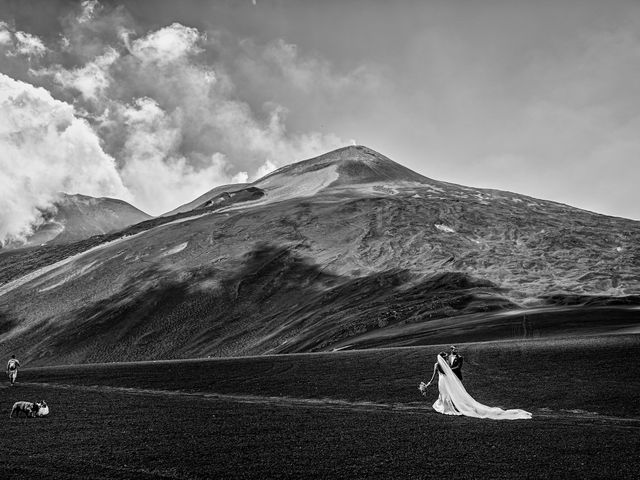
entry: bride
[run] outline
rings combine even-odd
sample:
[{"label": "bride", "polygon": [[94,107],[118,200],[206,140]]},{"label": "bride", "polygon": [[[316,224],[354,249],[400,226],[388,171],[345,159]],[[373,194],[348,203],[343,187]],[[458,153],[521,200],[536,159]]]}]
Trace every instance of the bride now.
[{"label": "bride", "polygon": [[498,407],[490,407],[482,404],[474,400],[465,389],[462,383],[453,372],[448,364],[446,359],[447,355],[446,352],[441,352],[437,358],[437,362],[434,366],[433,375],[428,383],[421,382],[419,388],[423,395],[425,395],[428,387],[433,381],[437,372],[439,375],[438,383],[439,393],[439,397],[433,405],[434,410],[440,413],[450,415],[463,415],[471,417],[492,419],[499,420],[530,419],[533,415],[525,410],[516,409],[504,410]]}]

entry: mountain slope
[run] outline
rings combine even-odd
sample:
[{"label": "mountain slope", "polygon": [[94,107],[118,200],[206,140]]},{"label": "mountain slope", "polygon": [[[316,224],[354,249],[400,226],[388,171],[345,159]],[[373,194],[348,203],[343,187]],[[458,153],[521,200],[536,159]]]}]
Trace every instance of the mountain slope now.
[{"label": "mountain slope", "polygon": [[326,169],[334,169],[337,177],[329,186],[351,185],[380,182],[406,182],[429,183],[431,180],[415,172],[364,146],[349,146],[325,154],[318,157],[285,166],[267,175],[258,181],[256,185],[276,184],[281,183],[274,179],[280,179],[306,175]]},{"label": "mountain slope", "polygon": [[243,188],[249,184],[231,184],[229,185],[224,185],[216,187],[193,200],[172,210],[161,215],[163,217],[167,217],[186,212],[199,208],[211,200],[225,193],[232,193]]},{"label": "mountain slope", "polygon": [[616,321],[585,324],[549,313],[619,303],[638,305],[640,290],[640,222],[600,215],[563,205],[507,192],[478,189],[435,181],[414,173],[365,147],[348,147],[277,171],[234,192],[248,192],[241,195],[216,195],[194,210],[143,222],[120,232],[67,245],[0,253],[0,353],[17,352],[34,363],[61,363],[311,351],[356,346],[386,346],[446,338],[452,341],[495,340],[532,335],[579,335],[594,331],[610,333],[638,326],[638,310],[613,305],[606,315]]},{"label": "mountain slope", "polygon": [[150,216],[122,200],[104,197],[98,198],[78,194],[72,195],[62,194],[60,199],[55,202],[53,209],[43,212],[44,220],[29,237],[26,243],[13,243],[6,246],[6,248],[15,248],[27,246],[68,244],[97,235],[120,230],[129,226],[151,218]]},{"label": "mountain slope", "polygon": [[[406,185],[419,184],[433,184],[437,183],[415,172],[364,146],[348,146],[317,157],[285,166],[250,184],[235,184],[216,187],[198,198],[163,215],[166,216],[206,207],[216,200],[250,188],[257,189],[264,193],[260,200],[252,203],[248,206],[261,205],[296,198],[313,196],[326,190],[340,186],[353,188],[360,187],[366,190],[375,186],[379,188],[384,184]],[[248,205],[241,205],[236,208],[244,208]]]}]

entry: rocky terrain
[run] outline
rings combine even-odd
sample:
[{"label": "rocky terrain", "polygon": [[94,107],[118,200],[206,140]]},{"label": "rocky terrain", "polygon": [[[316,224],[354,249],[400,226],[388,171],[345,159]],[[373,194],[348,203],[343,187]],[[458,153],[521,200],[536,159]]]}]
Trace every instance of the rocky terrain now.
[{"label": "rocky terrain", "polygon": [[[606,216],[513,193],[460,186],[426,178],[365,147],[349,147],[282,168],[251,184],[217,188],[188,205],[117,232],[76,242],[0,253],[0,354],[16,351],[35,364],[70,363],[315,351],[342,348],[430,343],[445,331],[445,338],[496,340],[531,335],[582,335],[590,330],[565,312],[610,306],[615,312],[608,334],[637,328],[640,287],[640,222]],[[487,319],[499,320],[501,328],[488,328]]]}]

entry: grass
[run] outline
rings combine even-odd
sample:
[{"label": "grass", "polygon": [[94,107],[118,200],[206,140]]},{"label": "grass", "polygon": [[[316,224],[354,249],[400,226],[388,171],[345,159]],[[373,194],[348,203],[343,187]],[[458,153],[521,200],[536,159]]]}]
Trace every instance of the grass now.
[{"label": "grass", "polygon": [[[489,478],[635,478],[640,462],[635,454],[640,445],[640,408],[635,400],[640,389],[640,366],[633,360],[640,344],[640,336],[628,335],[556,341],[537,341],[463,345],[465,382],[475,399],[491,405],[528,409],[534,413],[534,420],[502,422],[443,416],[431,411],[436,389],[426,401],[417,393],[417,383],[426,377],[441,346],[248,358],[51,367],[22,370],[16,388],[0,388],[3,419],[0,458],[4,478],[308,478],[430,478],[434,477]],[[43,399],[51,405],[51,417],[44,419],[7,419],[12,401]]]}]

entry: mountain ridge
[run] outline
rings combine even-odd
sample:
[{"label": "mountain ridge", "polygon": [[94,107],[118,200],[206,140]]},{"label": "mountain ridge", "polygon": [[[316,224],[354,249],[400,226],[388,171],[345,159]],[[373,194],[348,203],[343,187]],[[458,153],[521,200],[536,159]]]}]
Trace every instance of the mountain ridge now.
[{"label": "mountain ridge", "polygon": [[[354,179],[359,183],[367,183],[373,181],[403,181],[430,182],[434,181],[403,166],[374,150],[362,145],[343,147],[313,158],[305,160],[284,166],[266,175],[254,183],[258,184],[266,181],[271,177],[281,175],[297,175],[325,168],[336,165],[348,179]],[[344,178],[341,183],[345,183]]]},{"label": "mountain ridge", "polygon": [[[370,173],[339,172],[338,160],[350,164],[349,152],[370,156],[352,147],[318,161],[288,166],[255,182],[245,195],[223,195],[199,209],[152,219],[117,232],[68,245],[34,248],[0,254],[0,351],[16,350],[34,362],[49,363],[241,355],[328,350],[355,345],[389,345],[428,341],[446,330],[452,338],[496,340],[522,335],[579,335],[588,326],[558,321],[529,324],[517,316],[524,310],[531,319],[541,310],[622,304],[636,305],[640,289],[640,222],[596,214],[561,204],[507,192],[474,188],[403,175],[361,183]],[[632,326],[634,310],[621,305],[609,332]],[[333,183],[343,173],[348,183]]]},{"label": "mountain ridge", "polygon": [[[280,200],[313,195],[323,190],[341,186],[350,186],[371,183],[438,183],[406,168],[383,155],[365,146],[360,145],[343,147],[313,158],[283,166],[250,183],[233,184],[216,187],[190,202],[162,215],[166,216],[191,210],[201,208],[207,203],[226,195],[250,188],[259,188],[266,196],[258,203],[262,204]],[[305,176],[310,177],[307,181],[300,179]],[[322,170],[324,175],[319,175]]]},{"label": "mountain ridge", "polygon": [[56,245],[76,242],[94,236],[121,230],[129,226],[151,218],[151,216],[123,200],[109,197],[95,197],[79,194],[71,194],[61,193],[58,198],[50,208],[42,210],[42,221],[27,238],[25,242],[10,242],[3,247],[7,249],[46,245]]}]

